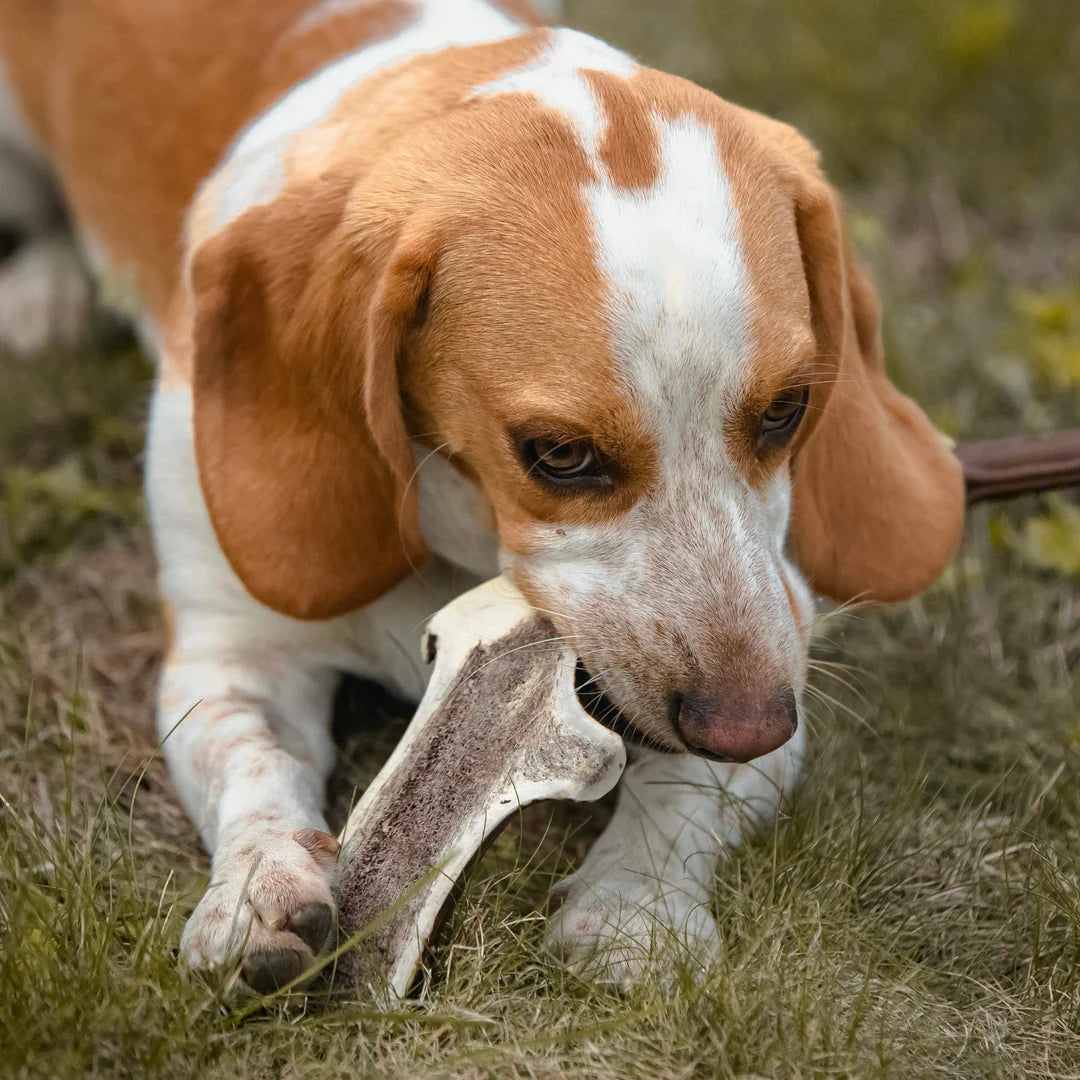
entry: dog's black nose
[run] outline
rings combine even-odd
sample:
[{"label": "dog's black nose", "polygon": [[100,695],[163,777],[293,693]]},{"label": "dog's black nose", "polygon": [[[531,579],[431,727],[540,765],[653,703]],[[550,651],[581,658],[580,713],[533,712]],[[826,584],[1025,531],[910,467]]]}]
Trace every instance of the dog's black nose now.
[{"label": "dog's black nose", "polygon": [[728,762],[748,762],[779,748],[794,734],[798,723],[797,698],[791,687],[761,691],[743,686],[711,686],[691,690],[682,695],[676,719],[677,728],[690,751],[716,760]]}]

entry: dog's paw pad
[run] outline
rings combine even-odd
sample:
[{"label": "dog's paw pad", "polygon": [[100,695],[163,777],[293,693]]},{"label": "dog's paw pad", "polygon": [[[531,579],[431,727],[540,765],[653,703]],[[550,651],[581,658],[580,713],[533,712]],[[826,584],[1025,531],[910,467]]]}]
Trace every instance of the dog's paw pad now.
[{"label": "dog's paw pad", "polygon": [[312,955],[298,950],[282,948],[275,948],[261,951],[250,955],[244,960],[241,970],[243,981],[258,994],[271,994],[296,981],[312,962]]}]

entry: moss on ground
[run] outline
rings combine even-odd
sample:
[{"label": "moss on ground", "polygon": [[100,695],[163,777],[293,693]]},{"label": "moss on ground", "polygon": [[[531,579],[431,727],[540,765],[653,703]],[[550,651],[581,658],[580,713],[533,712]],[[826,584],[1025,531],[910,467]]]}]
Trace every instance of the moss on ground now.
[{"label": "moss on ground", "polygon": [[[423,1003],[390,1016],[319,994],[305,1002],[227,1002],[214,984],[179,972],[173,956],[182,923],[204,884],[205,860],[153,753],[149,704],[161,637],[138,487],[149,368],[132,347],[102,332],[81,351],[25,363],[0,356],[0,1075],[33,1076],[714,1077],[892,1076],[1053,1077],[1080,1074],[1079,895],[1080,583],[1075,499],[1031,500],[972,513],[962,554],[928,595],[879,615],[850,613],[826,619],[811,694],[813,739],[804,785],[777,826],[719,870],[715,906],[726,944],[705,985],[646,986],[626,997],[575,980],[542,956],[540,906],[550,884],[579,854],[604,811],[536,810],[500,841],[473,875],[433,961]],[[660,65],[796,123],[816,141],[848,198],[851,228],[882,289],[891,372],[953,435],[987,435],[1080,423],[1080,142],[1073,131],[1080,108],[1080,11],[1073,0],[672,0],[664,4],[577,0],[570,19]],[[354,755],[341,787],[373,768]]]}]

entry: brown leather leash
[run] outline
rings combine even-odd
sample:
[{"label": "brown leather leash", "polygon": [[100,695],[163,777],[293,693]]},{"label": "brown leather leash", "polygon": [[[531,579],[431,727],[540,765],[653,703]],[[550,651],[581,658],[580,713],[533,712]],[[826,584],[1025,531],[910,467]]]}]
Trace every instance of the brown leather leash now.
[{"label": "brown leather leash", "polygon": [[955,446],[955,452],[962,464],[968,504],[1069,487],[1080,486],[1080,429],[1072,429],[1039,436],[1020,436],[960,442]]}]

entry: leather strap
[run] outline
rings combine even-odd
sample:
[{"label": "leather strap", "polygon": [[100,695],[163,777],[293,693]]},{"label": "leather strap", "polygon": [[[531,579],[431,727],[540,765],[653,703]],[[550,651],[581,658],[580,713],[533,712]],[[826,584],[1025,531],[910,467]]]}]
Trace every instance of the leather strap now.
[{"label": "leather strap", "polygon": [[1011,497],[1024,494],[1080,485],[1080,428],[1039,436],[1021,436],[961,442],[956,445],[955,451],[962,464],[968,504]]}]

